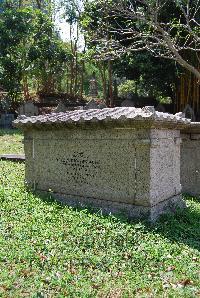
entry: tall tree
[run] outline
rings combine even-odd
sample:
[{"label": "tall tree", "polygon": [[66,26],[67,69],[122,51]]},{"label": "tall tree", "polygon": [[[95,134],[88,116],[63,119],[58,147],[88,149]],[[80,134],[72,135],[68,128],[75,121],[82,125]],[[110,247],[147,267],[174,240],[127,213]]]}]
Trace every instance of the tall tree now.
[{"label": "tall tree", "polygon": [[[70,78],[70,94],[73,95],[77,94],[78,90],[78,67],[79,69],[78,62],[78,58],[79,54],[78,51],[79,33],[80,29],[79,28],[79,23],[81,11],[81,1],[75,0],[62,0],[61,3],[61,7],[64,12],[63,15],[65,19],[69,26],[69,33],[71,50],[71,54],[70,71],[69,70]],[[84,69],[83,64],[82,66],[82,72]],[[83,73],[82,75],[81,73],[81,81],[82,79]]]},{"label": "tall tree", "polygon": [[64,43],[60,40],[54,29],[54,25],[48,15],[39,10],[32,8],[23,8],[17,9],[12,6],[8,8],[6,6],[1,15],[0,24],[0,37],[1,41],[0,46],[0,82],[8,91],[11,98],[15,99],[19,94],[22,88],[25,99],[29,99],[30,95],[29,90],[29,84],[36,78],[40,90],[55,90],[56,84],[61,78],[61,73],[63,73],[63,66],[69,58],[68,50]]},{"label": "tall tree", "polygon": [[[105,22],[110,17],[112,20],[109,30],[113,37],[113,48],[120,53],[130,51],[135,52],[147,50],[154,56],[170,59],[176,62],[184,68],[188,70],[195,75],[200,82],[200,73],[198,67],[200,60],[200,0],[121,0],[117,0],[108,2],[103,0],[101,2],[101,12]],[[102,29],[101,34],[97,31],[96,39],[105,45],[106,41],[106,36],[102,36]]]}]

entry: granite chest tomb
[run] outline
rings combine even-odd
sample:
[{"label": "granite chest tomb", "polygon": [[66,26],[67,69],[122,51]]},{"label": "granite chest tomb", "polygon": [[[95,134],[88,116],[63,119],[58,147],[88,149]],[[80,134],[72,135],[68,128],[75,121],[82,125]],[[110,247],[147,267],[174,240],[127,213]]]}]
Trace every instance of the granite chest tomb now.
[{"label": "granite chest tomb", "polygon": [[59,199],[71,205],[90,205],[105,212],[125,212],[128,217],[147,217],[151,220],[155,220],[162,212],[184,206],[181,196],[180,171],[180,130],[186,126],[189,121],[177,116],[155,111],[152,107],[146,107],[142,109],[131,107],[97,110],[80,110],[64,113],[58,113],[33,117],[20,117],[15,122],[15,126],[23,129],[25,136],[24,140],[26,160],[26,182],[32,188],[41,191],[51,191]]}]

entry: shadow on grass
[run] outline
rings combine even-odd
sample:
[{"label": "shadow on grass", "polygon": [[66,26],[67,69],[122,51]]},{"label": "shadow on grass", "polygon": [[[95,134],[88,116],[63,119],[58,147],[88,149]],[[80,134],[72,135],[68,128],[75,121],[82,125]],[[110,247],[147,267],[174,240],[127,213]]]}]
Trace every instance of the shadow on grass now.
[{"label": "shadow on grass", "polygon": [[7,129],[0,128],[0,136],[10,135],[8,136],[17,135],[22,135],[22,131],[19,131],[21,130],[15,128]]},{"label": "shadow on grass", "polygon": [[[121,214],[112,215],[118,223],[125,223],[134,225],[139,223],[144,224],[147,232],[154,232],[168,239],[173,242],[180,243],[187,245],[192,248],[200,251],[200,208],[199,211],[195,209],[195,203],[200,203],[200,198],[186,197],[189,206],[184,209],[178,209],[175,214],[165,214],[161,216],[159,220],[152,224],[147,221],[143,220],[132,220]],[[50,194],[37,193],[42,200],[48,204],[55,204],[58,210],[70,205],[68,205],[58,201]],[[86,210],[87,213],[91,214],[95,214],[100,217],[109,218],[111,215],[105,215],[91,207],[85,207],[75,206],[77,207],[69,206],[75,211],[79,211]]]},{"label": "shadow on grass", "polygon": [[192,248],[196,249],[200,251],[200,208],[198,211],[193,203],[200,204],[200,199],[198,198],[187,197],[187,203],[190,205],[186,208],[181,210],[180,209],[174,214],[168,214],[161,216],[159,220],[155,224],[154,226],[147,227],[148,229],[153,230],[174,242],[184,243]]}]

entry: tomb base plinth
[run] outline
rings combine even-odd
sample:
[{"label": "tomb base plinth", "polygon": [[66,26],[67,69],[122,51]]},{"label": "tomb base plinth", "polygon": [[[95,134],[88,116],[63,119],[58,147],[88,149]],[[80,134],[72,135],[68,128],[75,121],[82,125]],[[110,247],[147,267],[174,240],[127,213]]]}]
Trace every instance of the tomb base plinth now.
[{"label": "tomb base plinth", "polygon": [[74,196],[63,194],[55,193],[51,193],[52,197],[53,197],[64,205],[77,208],[87,208],[92,211],[96,212],[100,212],[100,214],[105,215],[111,215],[121,216],[125,217],[129,219],[144,219],[151,222],[155,222],[162,214],[171,213],[175,213],[179,209],[186,208],[186,202],[182,199],[182,195],[177,195],[167,199],[153,206],[143,206],[128,204],[117,202],[112,202],[108,200],[102,200],[91,198],[87,198]]}]

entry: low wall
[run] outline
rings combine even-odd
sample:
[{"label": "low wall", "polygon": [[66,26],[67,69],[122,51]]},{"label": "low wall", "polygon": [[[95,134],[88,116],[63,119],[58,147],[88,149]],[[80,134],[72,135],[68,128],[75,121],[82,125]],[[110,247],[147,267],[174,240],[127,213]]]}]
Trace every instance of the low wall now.
[{"label": "low wall", "polygon": [[187,194],[196,196],[200,196],[200,123],[198,122],[192,122],[188,127],[184,129],[181,133],[182,142],[181,147],[181,177],[182,191]]}]

